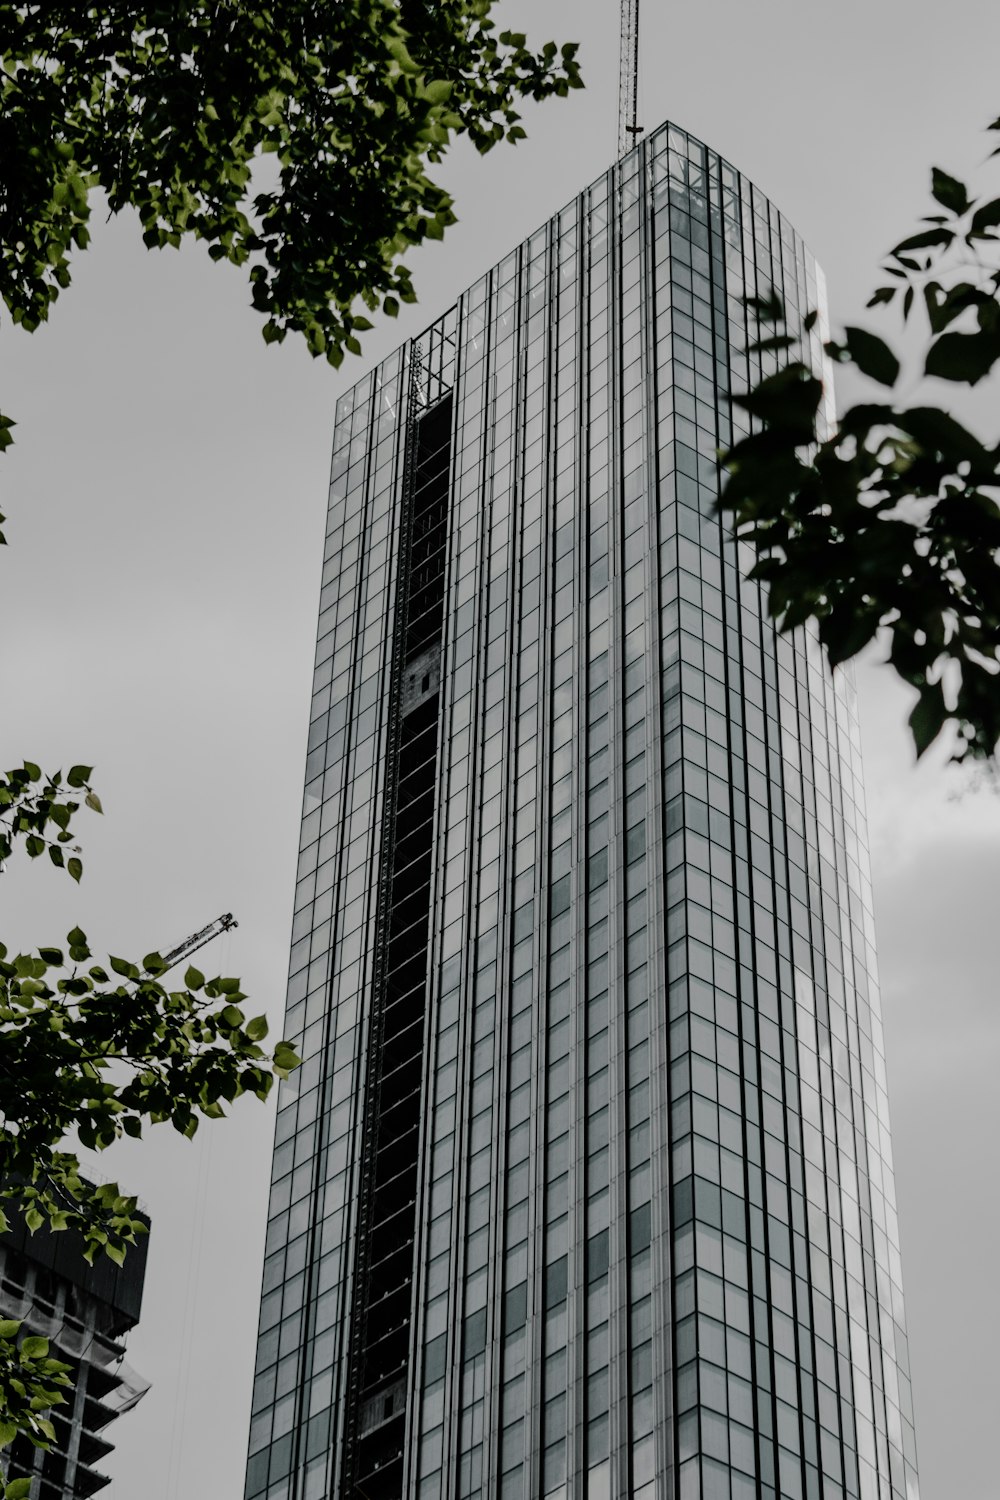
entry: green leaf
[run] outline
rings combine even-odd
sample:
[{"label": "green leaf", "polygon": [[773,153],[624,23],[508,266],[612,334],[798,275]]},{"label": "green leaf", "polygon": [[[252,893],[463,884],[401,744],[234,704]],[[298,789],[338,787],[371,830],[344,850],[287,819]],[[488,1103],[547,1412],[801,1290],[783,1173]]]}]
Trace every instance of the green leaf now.
[{"label": "green leaf", "polygon": [[1000,197],[980,205],[972,215],[969,237],[986,237],[989,230],[1000,226]]},{"label": "green leaf", "polygon": [[234,1005],[227,1005],[221,1012],[222,1019],[227,1026],[234,1029],[242,1026],[244,1018],[242,1011]]},{"label": "green leaf", "polygon": [[75,765],[71,767],[66,779],[69,786],[76,788],[81,788],[88,782],[93,770],[93,767],[82,765]]},{"label": "green leaf", "polygon": [[931,248],[938,245],[945,246],[950,245],[955,237],[954,232],[940,226],[935,228],[919,232],[902,241],[894,247],[891,253],[896,259],[902,259],[904,255],[915,250],[926,248]]},{"label": "green leaf", "polygon": [[47,1356],[49,1351],[49,1341],[45,1337],[32,1336],[24,1339],[20,1345],[20,1351],[21,1355],[30,1359],[41,1359]]},{"label": "green leaf", "polygon": [[33,1234],[42,1227],[43,1221],[42,1215],[36,1207],[32,1205],[24,1212],[24,1219],[29,1231]]},{"label": "green leaf", "polygon": [[29,1477],[12,1480],[7,1484],[5,1492],[5,1500],[29,1500],[32,1479]]},{"label": "green leaf", "polygon": [[758,322],[762,324],[777,323],[784,321],[785,311],[783,300],[772,287],[769,293],[759,296],[748,296],[744,298],[744,304],[755,316]]},{"label": "green leaf", "polygon": [[940,732],[948,715],[940,683],[925,684],[920,690],[920,696],[909,717],[909,722],[915,745],[918,759],[923,754]]},{"label": "green leaf", "polygon": [[5,1319],[0,1321],[0,1338],[7,1340],[15,1338],[19,1332],[22,1325],[20,1320]]},{"label": "green leaf", "polygon": [[453,85],[445,80],[434,80],[425,85],[423,91],[423,97],[433,105],[438,105],[447,102],[453,91]]},{"label": "green leaf", "polygon": [[245,1030],[251,1041],[258,1042],[267,1036],[268,1028],[268,1024],[265,1016],[261,1015],[251,1019],[247,1024]]},{"label": "green leaf", "polygon": [[808,442],[814,436],[816,414],[822,395],[822,383],[801,364],[791,364],[763,381],[745,396],[733,398],[736,403],[771,425],[774,429],[788,432],[799,441]]},{"label": "green leaf", "polygon": [[289,1071],[300,1065],[301,1060],[287,1041],[282,1041],[276,1046],[273,1057],[274,1065],[278,1068]]},{"label": "green leaf", "polygon": [[109,963],[114,971],[123,977],[136,980],[139,976],[139,972],[135,965],[129,961],[109,954]]},{"label": "green leaf", "polygon": [[62,966],[64,962],[64,956],[61,949],[51,947],[43,947],[38,950],[40,956],[49,966],[56,967]]},{"label": "green leaf", "polygon": [[821,623],[821,638],[826,648],[830,667],[837,667],[860,652],[874,636],[879,626],[879,618],[876,612],[856,614],[840,610],[825,617]]},{"label": "green leaf", "polygon": [[866,330],[855,327],[846,327],[845,332],[846,345],[852,361],[863,374],[885,386],[892,386],[897,380],[900,368],[899,361],[888,346],[882,339]]},{"label": "green leaf", "polygon": [[75,962],[81,962],[90,957],[90,951],[87,942],[86,936],[78,926],[73,928],[67,936],[70,958]]},{"label": "green leaf", "polygon": [[964,184],[935,166],[932,170],[932,194],[935,199],[954,214],[961,215],[967,211],[970,205],[967,191]]},{"label": "green leaf", "polygon": [[751,343],[748,347],[748,353],[781,352],[794,346],[798,340],[789,335],[777,335]]},{"label": "green leaf", "polygon": [[35,782],[40,781],[42,774],[40,767],[36,764],[28,761],[24,761],[23,765],[30,781]]},{"label": "green leaf", "polygon": [[925,451],[945,454],[950,463],[956,465],[962,461],[988,462],[988,456],[979,440],[947,413],[934,407],[913,407],[893,415],[893,420],[917,441]]},{"label": "green leaf", "polygon": [[95,793],[91,791],[86,794],[85,801],[86,806],[98,813],[103,815],[103,808],[99,796]]},{"label": "green leaf", "polygon": [[55,844],[48,847],[48,851],[51,862],[58,868],[64,867],[64,857],[62,848]]},{"label": "green leaf", "polygon": [[186,988],[197,991],[203,988],[205,984],[205,975],[193,965],[188,967],[185,973],[184,980]]},{"label": "green leaf", "polygon": [[414,61],[401,38],[397,35],[390,34],[386,38],[384,43],[386,51],[392,56],[403,73],[409,75],[416,74],[419,70],[418,66]]},{"label": "green leaf", "polygon": [[982,330],[969,334],[954,332],[943,333],[930,345],[925,362],[925,373],[942,379],[974,385],[988,374],[1000,357],[1000,337],[997,333]]},{"label": "green leaf", "polygon": [[78,883],[81,879],[83,867],[82,862],[79,858],[74,856],[69,858],[66,864],[66,868],[70,876]]}]

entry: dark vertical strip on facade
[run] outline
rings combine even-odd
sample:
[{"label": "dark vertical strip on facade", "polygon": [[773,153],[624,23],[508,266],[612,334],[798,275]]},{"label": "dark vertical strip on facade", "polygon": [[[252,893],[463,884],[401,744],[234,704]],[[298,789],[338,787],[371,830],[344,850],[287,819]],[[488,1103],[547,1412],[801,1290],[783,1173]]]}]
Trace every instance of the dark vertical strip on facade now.
[{"label": "dark vertical strip on facade", "polygon": [[407,1403],[423,1061],[444,596],[446,522],[449,494],[452,401],[450,393],[418,417],[413,383],[399,540],[400,552],[391,681],[380,884],[363,1129],[363,1152],[350,1343],[350,1372],[341,1495],[376,1500],[401,1500]]}]

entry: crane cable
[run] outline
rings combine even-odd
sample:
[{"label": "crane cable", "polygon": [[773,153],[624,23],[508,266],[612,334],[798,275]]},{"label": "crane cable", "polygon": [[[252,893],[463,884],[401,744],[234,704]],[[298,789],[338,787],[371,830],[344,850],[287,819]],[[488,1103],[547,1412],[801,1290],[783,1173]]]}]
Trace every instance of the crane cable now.
[{"label": "crane cable", "polygon": [[[199,1345],[198,1331],[202,1324],[198,1317],[197,1290],[203,1283],[201,1271],[205,1244],[205,1226],[209,1219],[214,1174],[213,1151],[216,1131],[198,1132],[195,1190],[193,1196],[193,1223],[188,1242],[188,1251],[181,1299],[183,1310],[170,1425],[164,1500],[178,1500],[189,1493],[189,1474],[185,1473],[186,1433],[188,1423],[192,1364],[204,1345]],[[222,936],[220,973],[229,973],[232,944],[231,932],[238,924],[228,912],[209,928],[195,935],[166,958],[175,962],[187,957],[215,936]]]}]

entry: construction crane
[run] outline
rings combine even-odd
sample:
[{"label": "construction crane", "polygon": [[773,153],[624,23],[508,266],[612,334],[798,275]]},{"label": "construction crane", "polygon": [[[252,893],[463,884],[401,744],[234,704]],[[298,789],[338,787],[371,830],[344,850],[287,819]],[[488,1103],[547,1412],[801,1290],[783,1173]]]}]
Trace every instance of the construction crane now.
[{"label": "construction crane", "polygon": [[183,959],[194,953],[218,935],[236,928],[238,923],[231,913],[225,913],[197,932],[191,935],[180,944],[163,956],[164,968],[160,974],[173,967]]},{"label": "construction crane", "polygon": [[638,86],[639,0],[621,0],[618,156],[620,160],[634,144],[643,127],[638,124]]}]

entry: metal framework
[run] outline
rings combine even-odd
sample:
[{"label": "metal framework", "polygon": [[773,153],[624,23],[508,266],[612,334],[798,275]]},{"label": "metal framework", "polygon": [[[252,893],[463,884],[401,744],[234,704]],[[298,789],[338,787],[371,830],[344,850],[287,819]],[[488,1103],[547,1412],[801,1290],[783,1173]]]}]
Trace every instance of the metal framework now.
[{"label": "metal framework", "polygon": [[342,1489],[347,1495],[357,1490],[362,1397],[365,1385],[367,1341],[374,1169],[381,1117],[382,1054],[389,955],[389,938],[402,688],[402,664],[408,613],[408,568],[416,462],[417,424],[422,356],[420,344],[413,345],[408,378],[405,469],[399,553],[401,573],[397,584],[393,647],[393,668],[388,709],[385,786],[383,796],[382,850],[377,903],[372,1000],[370,1019],[355,1263],[355,1294],[352,1302],[349,1353],[348,1407]]},{"label": "metal framework", "polygon": [[622,0],[621,14],[619,95],[618,148],[619,159],[631,149],[643,128],[638,123],[638,86],[639,0]]},{"label": "metal framework", "polygon": [[[382,832],[362,1145],[343,1466],[340,1494],[372,1500],[402,1500],[402,1467],[406,1422],[419,1136],[422,1106],[421,1085],[437,753],[438,698],[444,606],[444,558],[451,438],[451,394],[443,384],[447,349],[434,350],[429,362],[415,345],[410,371],[406,459],[400,521],[399,562],[387,736]],[[438,400],[421,411],[421,396],[437,392]]]},{"label": "metal framework", "polygon": [[195,952],[222,933],[235,929],[239,924],[231,913],[225,913],[203,928],[190,936],[163,956],[166,969],[159,971],[164,972]]}]

